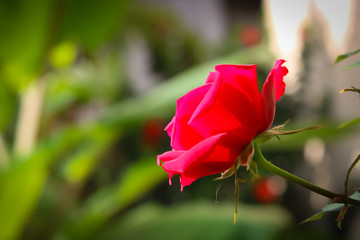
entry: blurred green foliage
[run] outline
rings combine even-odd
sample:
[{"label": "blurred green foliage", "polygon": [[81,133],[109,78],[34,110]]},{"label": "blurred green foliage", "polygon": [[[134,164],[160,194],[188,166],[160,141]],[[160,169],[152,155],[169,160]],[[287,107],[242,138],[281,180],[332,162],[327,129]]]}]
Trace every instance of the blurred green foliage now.
[{"label": "blurred green foliage", "polygon": [[[242,239],[276,239],[280,232],[291,224],[292,219],[288,212],[279,207],[273,206],[240,205],[239,210],[240,214],[237,225],[233,225],[231,216],[233,209],[233,204],[223,204],[215,205],[210,202],[195,202],[189,204],[181,205],[171,208],[164,208],[155,204],[151,204],[144,205],[128,213],[123,217],[114,221],[114,224],[104,229],[101,236],[102,239],[170,239],[199,239],[203,238],[208,239],[235,239],[240,237]],[[177,226],[177,230],[172,229],[174,225]]]},{"label": "blurred green foliage", "polygon": [[[237,238],[242,234],[247,239],[270,239],[283,229],[289,226],[289,216],[283,209],[248,207],[239,210],[239,226],[232,226],[232,207],[227,205],[212,208],[213,204],[194,204],[166,209],[155,204],[141,205],[141,200],[168,177],[156,164],[156,154],[169,148],[162,146],[150,147],[144,143],[141,137],[143,125],[150,119],[169,120],[173,113],[176,100],[190,89],[202,84],[214,65],[224,63],[255,63],[259,65],[259,78],[265,80],[267,70],[273,65],[273,58],[264,45],[237,50],[226,56],[211,58],[217,53],[203,50],[207,47],[169,13],[152,9],[134,1],[96,0],[0,0],[0,229],[0,239],[137,239],[158,234],[164,238],[175,231],[178,238],[207,236],[212,240],[216,236],[229,236],[223,239]],[[153,57],[152,68],[167,79],[142,95],[137,95],[129,86],[125,63],[127,37],[134,33],[141,33],[148,43]],[[31,88],[40,89],[45,86],[44,94],[37,96],[41,101],[33,103],[34,97],[28,94]],[[303,139],[294,139],[286,142],[294,147],[302,144]],[[27,128],[36,129],[35,138],[27,137]],[[32,110],[38,107],[42,110],[38,113]],[[263,211],[269,214],[264,218]],[[163,232],[162,224],[167,228]],[[25,124],[25,131],[20,125]],[[24,141],[27,148],[23,150]]]}]

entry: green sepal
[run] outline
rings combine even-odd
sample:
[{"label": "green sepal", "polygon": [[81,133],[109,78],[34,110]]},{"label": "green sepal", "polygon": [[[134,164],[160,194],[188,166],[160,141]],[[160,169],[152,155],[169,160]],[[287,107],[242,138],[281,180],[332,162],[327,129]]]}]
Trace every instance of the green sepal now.
[{"label": "green sepal", "polygon": [[289,122],[291,120],[287,120],[285,123],[274,127],[273,128],[262,133],[258,135],[255,139],[256,142],[260,144],[265,142],[273,138],[273,137],[277,137],[280,140],[279,136],[282,135],[289,135],[297,133],[304,131],[311,130],[319,129],[320,128],[324,128],[321,126],[313,126],[306,128],[294,130],[287,130],[289,131],[282,130]]},{"label": "green sepal", "polygon": [[214,179],[214,181],[216,180],[220,180],[225,179],[232,176],[234,174],[235,170],[236,167],[236,171],[240,166],[239,162],[239,158],[237,158],[236,162],[237,163],[232,166],[232,167],[225,171],[221,173],[221,176]]},{"label": "green sepal", "polygon": [[337,226],[341,231],[341,225],[342,221],[344,218],[347,212],[349,207],[348,204],[345,204],[341,211],[340,211],[336,220],[337,224]]},{"label": "green sepal", "polygon": [[[243,166],[247,166],[247,170],[249,170],[249,166],[252,161],[253,155],[254,155],[254,151],[253,142],[251,142],[245,147],[235,162],[235,163],[232,167],[227,170],[223,172],[222,172],[220,177],[213,179],[216,180],[221,180],[229,177],[233,175],[235,171],[235,167],[237,171],[237,169],[242,165]],[[242,182],[246,181],[239,178],[240,180],[240,182]]]},{"label": "green sepal", "polygon": [[[213,181],[221,180],[231,177],[233,174],[234,176],[235,170],[235,166],[237,170],[240,166],[240,162],[239,157],[236,162],[236,164],[235,164],[229,169],[221,173],[221,176],[214,179]],[[242,179],[238,177],[237,176],[237,180],[241,183],[248,181],[246,179]]]},{"label": "green sepal", "polygon": [[253,142],[250,142],[242,152],[239,159],[240,161],[240,165],[245,166],[247,166],[247,170],[249,169],[249,165],[251,164],[254,154],[254,147]]},{"label": "green sepal", "polygon": [[248,169],[254,178],[259,179],[260,177],[259,173],[258,172],[257,163],[253,161],[251,161],[251,163],[247,166],[249,166]]}]

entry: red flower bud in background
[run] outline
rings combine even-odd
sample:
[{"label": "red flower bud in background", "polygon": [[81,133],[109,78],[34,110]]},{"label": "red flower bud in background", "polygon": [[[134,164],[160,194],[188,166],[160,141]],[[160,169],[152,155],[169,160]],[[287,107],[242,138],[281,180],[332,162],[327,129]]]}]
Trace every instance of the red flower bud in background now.
[{"label": "red flower bud in background", "polygon": [[[283,78],[288,72],[287,68],[283,66],[284,60],[277,60],[274,67],[269,74],[262,88],[260,95],[257,82],[256,65],[221,65],[215,66],[215,72],[210,73],[204,85],[192,90],[176,101],[177,105],[175,116],[165,129],[170,137],[172,150],[158,156],[158,163],[169,173],[170,185],[173,174],[179,174],[181,187],[187,186],[200,177],[220,173],[229,169],[234,165],[239,155],[249,146],[255,137],[268,129],[272,124],[275,113],[275,103],[284,94],[285,88]],[[241,165],[247,165],[249,161],[241,161]],[[251,152],[251,149],[246,151]]]},{"label": "red flower bud in background", "polygon": [[255,182],[254,183],[252,192],[254,197],[257,202],[262,203],[272,203],[278,201],[278,200],[284,192],[286,188],[286,181],[280,177],[278,176],[272,176],[270,177],[265,177],[260,179]]},{"label": "red flower bud in background", "polygon": [[155,118],[151,119],[148,119],[144,124],[142,130],[142,135],[143,141],[146,145],[151,147],[154,148],[158,147],[161,143],[163,136],[164,122],[160,119]]},{"label": "red flower bud in background", "polygon": [[245,25],[239,29],[238,36],[240,41],[244,46],[248,47],[256,45],[260,43],[262,39],[262,36],[260,31],[257,26],[251,25]]}]

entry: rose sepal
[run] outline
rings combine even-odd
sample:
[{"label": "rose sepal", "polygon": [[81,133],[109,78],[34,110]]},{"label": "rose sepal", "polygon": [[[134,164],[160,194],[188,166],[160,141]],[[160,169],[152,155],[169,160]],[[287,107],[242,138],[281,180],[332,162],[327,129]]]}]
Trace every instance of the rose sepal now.
[{"label": "rose sepal", "polygon": [[284,135],[290,135],[298,133],[305,131],[319,129],[319,128],[323,128],[323,126],[313,126],[306,128],[299,129],[293,130],[282,130],[290,121],[291,120],[287,120],[286,122],[280,125],[276,126],[271,129],[265,131],[256,136],[254,140],[255,141],[259,144],[265,143],[274,137],[278,138],[279,142],[280,141],[282,140],[279,138],[279,136]]}]

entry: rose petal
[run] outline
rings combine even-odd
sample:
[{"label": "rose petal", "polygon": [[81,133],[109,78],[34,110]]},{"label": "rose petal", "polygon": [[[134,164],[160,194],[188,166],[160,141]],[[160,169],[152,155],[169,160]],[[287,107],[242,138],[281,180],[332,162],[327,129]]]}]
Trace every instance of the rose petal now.
[{"label": "rose petal", "polygon": [[181,176],[181,183],[182,187],[189,185],[192,182],[200,177],[219,173],[231,167],[234,163],[237,157],[245,146],[236,146],[233,144],[237,144],[232,137],[225,133],[218,134],[202,141],[175,159],[163,162],[163,168],[170,173],[179,173]]},{"label": "rose petal", "polygon": [[215,80],[215,79],[219,77],[218,73],[216,72],[210,72],[206,80],[205,84],[213,83]]},{"label": "rose petal", "polygon": [[169,137],[173,136],[172,135],[172,133],[174,125],[175,119],[175,115],[165,128],[164,130],[166,131]]},{"label": "rose petal", "polygon": [[187,151],[180,151],[172,150],[174,151],[169,151],[157,156],[157,163],[160,167],[161,166],[161,162],[165,162],[173,160],[177,158],[182,155],[182,154],[186,152]]},{"label": "rose petal", "polygon": [[195,89],[189,92],[179,99],[177,101],[177,105],[174,123],[172,128],[171,143],[172,148],[176,150],[185,150],[190,148],[196,144],[203,139],[193,128],[188,125],[188,121],[198,105],[210,88],[212,84],[206,84]]},{"label": "rose petal", "polygon": [[[160,167],[161,165],[161,163],[164,162],[170,161],[180,157],[181,155],[185,153],[185,151],[169,151],[157,156],[157,163]],[[172,185],[172,181],[171,180],[173,175],[179,173],[176,171],[167,171],[169,175],[169,185]]]},{"label": "rose petal", "polygon": [[260,96],[257,84],[256,71],[256,65],[220,65],[215,68],[220,76],[214,80],[213,84],[189,120],[189,125],[193,127],[201,136],[205,138],[221,132],[231,132],[241,138],[249,142],[256,134],[259,126],[258,113],[260,106]]},{"label": "rose petal", "polygon": [[187,175],[182,174],[180,177],[181,192],[182,190],[183,192],[184,187],[187,186],[188,186],[198,178],[193,178],[185,176]]},{"label": "rose petal", "polygon": [[277,60],[273,69],[271,72],[273,72],[273,79],[275,87],[275,91],[276,101],[278,101],[283,95],[285,91],[286,84],[284,83],[283,78],[288,73],[288,69],[284,66],[281,65],[286,61],[282,59],[279,60]]},{"label": "rose petal", "polygon": [[274,67],[269,74],[262,88],[261,95],[261,113],[260,111],[261,116],[259,117],[262,121],[261,126],[258,133],[265,131],[271,126],[274,119],[275,113],[275,109],[276,101],[279,100],[284,93],[286,84],[283,82],[283,78],[288,72],[287,68],[281,65],[286,61],[282,60],[277,60]]},{"label": "rose petal", "polygon": [[248,93],[251,97],[255,99],[259,97],[259,92],[257,80],[257,74],[256,70],[257,66],[255,65],[230,65],[224,64],[215,66],[215,70],[219,72],[222,78],[226,79],[225,81],[232,85],[235,89],[244,90],[244,92]]}]

